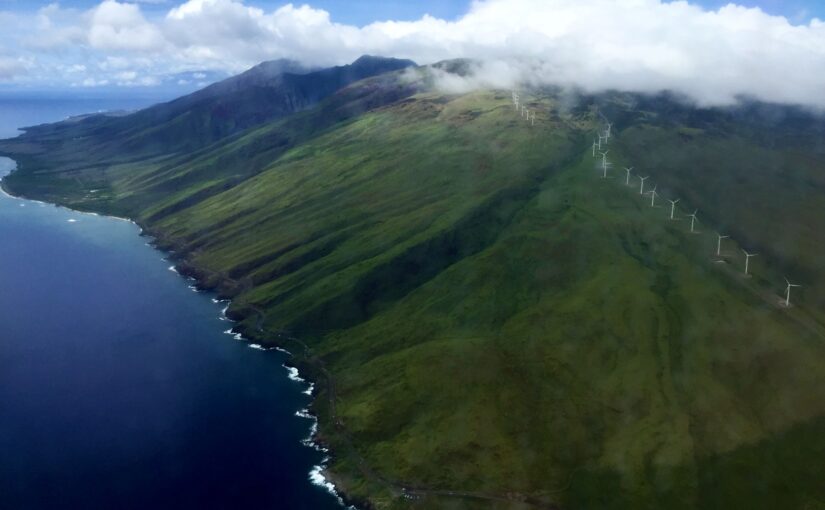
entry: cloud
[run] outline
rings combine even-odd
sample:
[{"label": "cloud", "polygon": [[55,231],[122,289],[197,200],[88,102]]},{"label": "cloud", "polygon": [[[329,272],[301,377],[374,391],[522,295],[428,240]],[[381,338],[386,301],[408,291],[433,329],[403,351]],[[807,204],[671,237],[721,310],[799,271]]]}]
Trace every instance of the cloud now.
[{"label": "cloud", "polygon": [[365,53],[410,58],[424,64],[462,56],[479,60],[470,79],[461,80],[441,74],[440,84],[454,90],[486,86],[507,87],[516,83],[572,85],[591,91],[610,89],[650,92],[666,89],[686,94],[702,104],[727,104],[744,95],[768,101],[825,106],[825,22],[815,19],[806,24],[793,24],[786,18],[731,4],[711,12],[686,1],[636,0],[475,0],[465,15],[452,21],[425,16],[415,21],[384,21],[358,27],[337,23],[326,10],[291,3],[269,11],[234,0],[192,0],[171,5],[164,16],[147,19],[137,4],[107,0],[87,12],[78,12],[53,6],[41,10],[34,39],[73,54],[90,70],[97,69],[99,74],[89,78],[118,82],[116,72],[135,71],[144,77],[207,69],[236,72],[267,59],[290,58],[314,65],[343,64]]},{"label": "cloud", "polygon": [[89,25],[88,42],[92,48],[106,50],[156,51],[164,48],[165,41],[160,29],[146,20],[136,4],[120,3],[113,0],[106,0],[92,11]]},{"label": "cloud", "polygon": [[9,81],[15,78],[26,74],[32,65],[31,62],[28,62],[23,59],[4,56],[0,55],[0,81]]}]

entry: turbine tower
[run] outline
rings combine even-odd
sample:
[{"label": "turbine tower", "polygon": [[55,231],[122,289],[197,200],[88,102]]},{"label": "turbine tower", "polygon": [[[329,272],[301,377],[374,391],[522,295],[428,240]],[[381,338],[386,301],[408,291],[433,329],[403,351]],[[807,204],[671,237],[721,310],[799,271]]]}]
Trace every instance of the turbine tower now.
[{"label": "turbine tower", "polygon": [[753,254],[748,253],[746,250],[742,249],[742,250],[745,255],[746,259],[745,263],[744,274],[747,275],[749,274],[749,258],[759,255],[755,253]]},{"label": "turbine tower", "polygon": [[728,235],[723,235],[717,234],[718,241],[717,242],[717,250],[716,255],[719,256],[721,255],[721,243],[722,239],[725,239],[731,237]]},{"label": "turbine tower", "polygon": [[790,306],[790,292],[792,287],[801,287],[801,285],[796,284],[792,284],[786,277],[785,280],[787,285],[786,289],[786,293],[785,306],[788,307]]},{"label": "turbine tower", "polygon": [[594,139],[592,147],[592,157],[595,157],[595,155],[597,147],[596,140]]},{"label": "turbine tower", "polygon": [[695,212],[687,216],[691,217],[691,221],[690,232],[693,233],[695,232],[694,229],[695,222],[697,218],[696,216],[698,212],[698,209],[694,211]]},{"label": "turbine tower", "polygon": [[598,134],[598,141],[597,148],[600,152],[601,150],[602,137],[601,134]]},{"label": "turbine tower", "polygon": [[629,186],[630,173],[633,169],[633,167],[625,167],[624,169],[626,172],[626,186]]},{"label": "turbine tower", "polygon": [[606,156],[609,152],[609,150],[604,152],[599,151],[602,155],[603,176],[603,178],[606,178],[607,168],[607,161]]},{"label": "turbine tower", "polygon": [[639,176],[641,182],[640,191],[640,195],[643,195],[644,193],[644,181],[650,177],[648,176],[643,177]]},{"label": "turbine tower", "polygon": [[655,207],[655,199],[658,194],[656,193],[657,186],[656,184],[652,190],[647,193],[651,195],[651,207]]},{"label": "turbine tower", "polygon": [[675,207],[676,205],[680,200],[681,199],[678,199],[674,200],[667,200],[671,203],[671,207],[670,220],[674,220]]}]

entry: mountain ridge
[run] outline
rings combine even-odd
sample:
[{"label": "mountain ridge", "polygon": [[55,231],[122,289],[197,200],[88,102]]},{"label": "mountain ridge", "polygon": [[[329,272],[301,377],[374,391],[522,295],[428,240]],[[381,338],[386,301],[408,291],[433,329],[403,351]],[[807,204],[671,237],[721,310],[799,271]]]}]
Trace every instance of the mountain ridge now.
[{"label": "mountain ridge", "polygon": [[[825,275],[817,255],[822,239],[786,227],[792,217],[816,230],[823,154],[813,138],[801,140],[805,158],[800,159],[795,133],[823,123],[814,116],[776,128],[775,115],[756,117],[677,104],[666,99],[617,94],[583,96],[574,104],[558,89],[522,91],[522,101],[537,114],[535,127],[524,121],[511,103],[509,91],[485,90],[449,95],[435,88],[425,67],[416,79],[401,69],[350,84],[309,109],[229,137],[190,154],[107,162],[87,153],[79,163],[72,155],[95,145],[35,136],[0,143],[0,151],[20,159],[20,168],[3,187],[82,209],[130,215],[172,255],[178,268],[233,302],[227,312],[247,338],[263,345],[287,347],[300,371],[318,382],[312,410],[321,421],[318,438],[334,451],[329,473],[347,495],[375,508],[805,508],[825,499],[825,399],[819,390],[825,378],[820,286],[812,283],[789,310],[770,302],[772,282],[788,261],[798,259],[812,275]],[[598,111],[614,121],[611,160],[654,176],[662,193],[700,209],[703,234],[694,234],[618,179],[603,179],[589,148],[594,132],[603,128]],[[787,253],[763,257],[750,280],[740,276],[732,243],[716,264],[713,230],[721,217],[741,225],[740,242],[766,244],[786,238]],[[777,207],[791,190],[806,203],[781,216]],[[757,200],[772,215],[755,214],[746,202]],[[464,60],[440,67],[465,72]],[[735,188],[740,200],[723,200]]]}]

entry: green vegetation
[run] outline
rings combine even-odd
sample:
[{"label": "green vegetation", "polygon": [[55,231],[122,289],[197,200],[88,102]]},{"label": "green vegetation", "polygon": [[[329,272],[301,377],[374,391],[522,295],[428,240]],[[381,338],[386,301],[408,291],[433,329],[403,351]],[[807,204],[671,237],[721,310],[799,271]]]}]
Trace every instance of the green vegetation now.
[{"label": "green vegetation", "polygon": [[[302,369],[321,382],[314,409],[320,417],[322,438],[334,448],[332,474],[350,495],[381,508],[825,508],[825,329],[814,282],[825,277],[817,257],[822,239],[810,234],[818,226],[817,152],[764,149],[769,127],[711,112],[699,121],[686,115],[658,116],[670,102],[627,108],[624,96],[587,99],[571,110],[554,91],[530,96],[538,121],[532,128],[515,113],[505,90],[446,96],[404,81],[399,72],[357,83],[311,110],[235,135],[191,154],[161,154],[150,159],[94,155],[101,138],[29,136],[0,146],[22,164],[6,185],[13,191],[74,206],[132,216],[179,257],[182,267],[233,300],[231,312],[249,337],[287,345]],[[588,149],[596,125],[595,102],[616,119],[615,161],[650,170],[665,195],[676,194],[701,213],[703,234],[689,235],[685,221],[667,221],[669,207],[654,208],[621,178],[602,180]],[[726,245],[726,264],[715,261],[715,226],[727,227],[744,247],[765,249],[754,279],[745,279],[736,271],[736,243]],[[780,309],[774,278],[787,267],[812,280],[793,309]],[[801,226],[773,213],[801,187],[809,191],[791,210],[811,220]],[[808,163],[788,168],[788,156]]]}]

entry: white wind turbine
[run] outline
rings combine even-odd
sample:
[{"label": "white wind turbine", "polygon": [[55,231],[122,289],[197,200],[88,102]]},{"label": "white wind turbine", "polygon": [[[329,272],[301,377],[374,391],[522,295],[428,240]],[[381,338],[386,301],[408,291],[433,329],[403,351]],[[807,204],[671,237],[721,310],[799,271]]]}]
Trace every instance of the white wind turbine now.
[{"label": "white wind turbine", "polygon": [[533,126],[535,121],[535,112],[532,113],[531,122],[531,126]]},{"label": "white wind turbine", "polygon": [[595,157],[595,155],[597,147],[596,140],[594,139],[592,147],[592,156]]},{"label": "white wind turbine", "polygon": [[626,186],[629,186],[630,174],[633,169],[633,167],[625,167],[624,169],[626,172]]},{"label": "white wind turbine", "polygon": [[694,211],[694,213],[687,215],[687,216],[691,217],[691,221],[690,232],[693,233],[695,232],[694,229],[695,222],[697,218],[698,209]]},{"label": "white wind turbine", "polygon": [[609,149],[608,151],[602,152],[600,150],[600,154],[602,154],[603,179],[604,178],[606,178],[607,168],[607,162],[606,155],[609,153]]},{"label": "white wind turbine", "polygon": [[648,176],[643,177],[639,176],[641,182],[640,191],[640,195],[643,195],[644,193],[644,181],[650,177]]},{"label": "white wind turbine", "polygon": [[681,199],[678,199],[674,200],[667,200],[671,203],[671,207],[670,220],[674,220],[675,209],[676,205],[680,200]]},{"label": "white wind turbine", "polygon": [[755,253],[753,254],[748,253],[746,250],[742,249],[743,253],[744,253],[746,258],[745,263],[744,274],[747,275],[749,274],[749,262],[750,258],[759,255]]},{"label": "white wind turbine", "polygon": [[785,280],[787,285],[786,289],[786,293],[785,306],[788,307],[790,306],[790,292],[792,287],[801,287],[801,285],[797,284],[792,284],[786,277]]},{"label": "white wind turbine", "polygon": [[657,187],[657,185],[655,185],[653,189],[647,193],[651,195],[651,207],[655,207],[655,199],[658,194],[656,191]]},{"label": "white wind turbine", "polygon": [[722,239],[725,239],[731,237],[728,235],[723,235],[717,234],[717,239],[718,237],[717,244],[717,250],[716,255],[719,256],[721,255],[721,243]]}]

